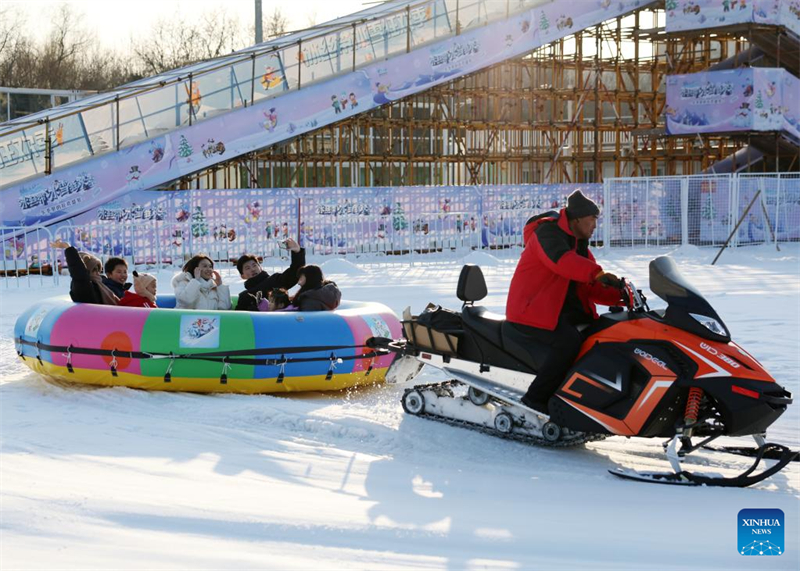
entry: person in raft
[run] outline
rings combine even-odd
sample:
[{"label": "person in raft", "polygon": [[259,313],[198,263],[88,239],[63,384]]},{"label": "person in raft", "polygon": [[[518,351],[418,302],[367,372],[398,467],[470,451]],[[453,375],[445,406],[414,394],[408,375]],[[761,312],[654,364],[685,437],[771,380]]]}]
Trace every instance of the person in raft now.
[{"label": "person in raft", "polygon": [[[286,271],[270,274],[263,270],[254,254],[246,253],[239,258],[236,265],[241,277],[245,280],[245,291],[240,294],[236,310],[254,311],[258,310],[258,303],[269,298],[269,293],[276,288],[290,289],[298,283],[298,270],[305,265],[305,250],[294,240],[290,238],[285,240],[283,244],[291,252],[291,265]],[[261,299],[256,297],[260,291]]]},{"label": "person in raft", "polygon": [[131,287],[132,283],[126,283],[128,278],[128,264],[123,258],[115,257],[111,257],[106,262],[104,266],[106,276],[102,278],[103,284],[111,290],[118,298],[122,299],[125,294]]},{"label": "person in raft", "polygon": [[214,263],[208,256],[200,254],[193,257],[183,266],[182,271],[173,277],[172,284],[176,299],[176,309],[228,310],[232,307],[228,285],[223,285],[221,276],[214,268]]},{"label": "person in raft", "polygon": [[103,282],[103,265],[99,258],[89,253],[81,252],[63,240],[56,240],[50,244],[55,248],[64,249],[64,253],[71,279],[70,290],[70,297],[74,302],[110,305],[119,304],[119,299]]},{"label": "person in raft", "polygon": [[297,308],[291,305],[291,300],[287,291],[282,288],[276,288],[271,290],[267,298],[260,301],[258,305],[258,311],[295,311]]},{"label": "person in raft", "polygon": [[138,274],[135,270],[133,273],[133,287],[135,294],[127,290],[124,295],[120,300],[119,305],[123,306],[136,307],[153,308],[157,307],[156,302],[157,279],[153,275],[146,273]]},{"label": "person in raft", "polygon": [[306,265],[298,270],[298,283],[301,287],[292,300],[292,305],[296,307],[301,311],[328,311],[336,309],[339,305],[341,298],[341,292],[335,283],[329,280],[325,280],[321,268],[315,265]]}]

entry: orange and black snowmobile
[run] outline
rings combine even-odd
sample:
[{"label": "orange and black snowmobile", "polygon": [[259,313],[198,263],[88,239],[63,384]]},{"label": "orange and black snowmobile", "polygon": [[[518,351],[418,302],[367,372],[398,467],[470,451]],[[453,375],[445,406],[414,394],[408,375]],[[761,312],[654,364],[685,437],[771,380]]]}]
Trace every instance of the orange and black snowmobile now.
[{"label": "orange and black snowmobile", "polygon": [[[732,341],[729,330],[712,306],[681,276],[672,258],[660,257],[650,263],[650,289],[667,303],[666,309],[650,310],[643,295],[630,280],[621,279],[621,294],[628,307],[615,307],[582,330],[584,341],[574,365],[548,403],[549,416],[524,406],[519,400],[532,381],[549,347],[524,345],[503,317],[473,304],[488,295],[483,275],[478,266],[463,266],[456,295],[465,303],[460,313],[433,306],[419,316],[404,315],[405,339],[372,338],[372,346],[399,355],[386,377],[391,382],[405,382],[415,377],[424,363],[444,371],[447,381],[415,386],[404,391],[402,406],[409,413],[549,446],[569,446],[611,436],[668,438],[663,448],[674,471],[670,473],[646,473],[617,469],[610,472],[621,477],[670,484],[746,486],[765,479],[798,458],[799,453],[765,441],[766,431],[792,402],[791,394],[779,385],[756,359]],[[681,468],[681,459],[721,436],[753,436],[757,448],[716,448],[712,449],[756,456],[755,464],[743,474],[729,478],[691,473]],[[758,474],[755,470],[762,458],[776,461]]]}]

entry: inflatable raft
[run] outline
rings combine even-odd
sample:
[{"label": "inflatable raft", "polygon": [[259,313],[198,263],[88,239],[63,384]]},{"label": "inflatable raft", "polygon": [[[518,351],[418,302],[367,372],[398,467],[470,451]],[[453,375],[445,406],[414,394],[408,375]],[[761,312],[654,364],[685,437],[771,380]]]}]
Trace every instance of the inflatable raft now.
[{"label": "inflatable raft", "polygon": [[48,299],[30,308],[19,317],[15,325],[15,343],[18,354],[31,369],[53,380],[104,386],[124,386],[138,389],[201,392],[261,393],[334,390],[383,380],[394,356],[377,354],[365,345],[370,336],[396,338],[401,335],[400,323],[392,311],[382,304],[371,302],[343,302],[337,310],[329,312],[262,312],[187,310],[174,309],[174,296],[158,295],[159,308],[151,309],[73,303],[68,297]]}]

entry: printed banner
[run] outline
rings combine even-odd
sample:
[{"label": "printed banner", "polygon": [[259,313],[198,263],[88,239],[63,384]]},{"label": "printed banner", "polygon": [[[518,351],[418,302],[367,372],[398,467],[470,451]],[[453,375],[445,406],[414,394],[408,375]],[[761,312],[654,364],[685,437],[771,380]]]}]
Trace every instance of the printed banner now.
[{"label": "printed banner", "polygon": [[785,70],[769,68],[740,68],[738,69],[669,76],[667,80],[667,105],[665,109],[667,133],[675,134],[715,133],[737,131],[786,131],[800,139],[800,96],[800,80]]},{"label": "printed banner", "polygon": [[[120,136],[124,139],[145,136],[137,131],[146,120],[137,115],[137,104],[155,110],[145,118],[171,131],[157,138],[94,157],[26,183],[12,184],[0,191],[0,224],[8,226],[51,224],[92,209],[135,190],[153,188],[222,161],[263,148],[410,95],[499,62],[523,54],[566,35],[629,12],[644,4],[645,0],[598,0],[580,3],[580,10],[560,2],[546,3],[512,17],[475,27],[405,54],[405,34],[394,15],[356,27],[357,55],[362,54],[364,67],[297,90],[299,68],[305,81],[313,81],[317,69],[348,70],[353,64],[346,51],[353,39],[338,31],[338,50],[332,53],[323,40],[311,40],[301,56],[295,46],[256,59],[257,73],[265,72],[258,82],[259,98],[278,91],[280,95],[231,112],[221,104],[226,93],[230,102],[230,69],[187,83],[127,100]],[[90,155],[89,144],[96,150],[114,145],[108,113],[99,110],[79,114],[88,131],[81,131],[80,122],[51,126],[58,133],[53,150],[54,165]],[[21,177],[41,174],[44,146],[31,134],[0,143],[0,184],[9,184]],[[453,33],[444,2],[432,2],[410,12],[413,45],[423,45],[440,33]],[[481,4],[465,5],[465,19],[471,6],[477,19]],[[190,116],[202,120],[191,126],[184,126]],[[214,87],[216,78],[227,88]]]},{"label": "printed banner", "polygon": [[701,30],[750,23],[784,26],[800,36],[800,0],[666,0],[666,29],[667,33],[691,30]]}]

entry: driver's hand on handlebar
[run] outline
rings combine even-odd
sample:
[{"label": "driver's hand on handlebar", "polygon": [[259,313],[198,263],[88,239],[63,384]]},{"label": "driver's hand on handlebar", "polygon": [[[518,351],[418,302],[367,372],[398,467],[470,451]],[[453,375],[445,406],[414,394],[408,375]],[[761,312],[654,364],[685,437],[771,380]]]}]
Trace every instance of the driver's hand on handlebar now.
[{"label": "driver's hand on handlebar", "polygon": [[621,282],[619,278],[615,275],[613,273],[607,272],[601,270],[594,279],[603,285],[617,288],[621,287]]}]

